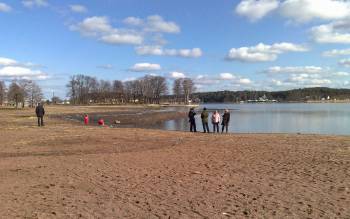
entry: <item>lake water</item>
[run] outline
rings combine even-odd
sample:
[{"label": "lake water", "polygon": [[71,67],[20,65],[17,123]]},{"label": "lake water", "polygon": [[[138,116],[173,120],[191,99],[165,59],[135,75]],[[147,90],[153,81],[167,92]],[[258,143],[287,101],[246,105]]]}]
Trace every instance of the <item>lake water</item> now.
[{"label": "lake water", "polygon": [[[207,107],[209,111],[219,110],[222,116],[224,108],[230,109],[231,117],[229,128],[229,132],[238,133],[301,133],[346,135],[350,135],[350,104],[344,103],[288,103],[284,104],[278,103],[273,104],[205,104],[196,109],[197,114],[196,119],[197,127],[197,131],[203,131],[200,116],[203,107]],[[189,124],[187,118],[178,118],[180,119],[166,121],[156,125],[154,128],[169,130],[189,131]],[[212,126],[209,120],[209,127],[212,132]]]}]

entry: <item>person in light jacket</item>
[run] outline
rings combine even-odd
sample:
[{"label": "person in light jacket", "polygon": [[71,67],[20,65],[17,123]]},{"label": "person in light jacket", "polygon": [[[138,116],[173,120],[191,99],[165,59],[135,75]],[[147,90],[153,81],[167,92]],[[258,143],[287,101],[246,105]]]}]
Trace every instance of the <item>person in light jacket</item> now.
[{"label": "person in light jacket", "polygon": [[221,119],[220,118],[220,114],[217,112],[219,111],[215,111],[212,115],[213,132],[214,133],[215,133],[215,129],[219,134],[219,124]]}]

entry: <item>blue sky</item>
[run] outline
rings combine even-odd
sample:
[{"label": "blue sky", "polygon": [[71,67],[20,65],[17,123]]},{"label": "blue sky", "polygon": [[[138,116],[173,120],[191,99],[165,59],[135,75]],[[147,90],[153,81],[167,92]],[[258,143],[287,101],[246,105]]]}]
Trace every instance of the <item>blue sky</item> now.
[{"label": "blue sky", "polygon": [[169,85],[175,78],[188,77],[193,78],[199,91],[260,89],[269,90],[281,90],[304,87],[322,86],[350,88],[350,1],[338,0],[227,0],[178,0],[174,1],[154,0],[87,0],[83,1],[61,0],[0,0],[0,80],[10,81],[15,78],[25,78],[37,81],[42,87],[47,97],[53,92],[63,98],[66,94],[65,85],[72,74],[85,74],[108,80],[130,80],[149,74],[161,75],[169,78]]}]

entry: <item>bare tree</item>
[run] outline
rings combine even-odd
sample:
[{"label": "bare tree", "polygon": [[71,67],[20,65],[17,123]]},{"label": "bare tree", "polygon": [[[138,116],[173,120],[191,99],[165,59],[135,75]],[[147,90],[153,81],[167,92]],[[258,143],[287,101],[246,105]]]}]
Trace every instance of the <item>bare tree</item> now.
[{"label": "bare tree", "polygon": [[[38,104],[37,103],[41,102],[43,98],[42,90],[41,89],[37,83],[31,80],[20,80],[19,83],[21,88],[24,90],[25,100],[26,101],[28,102],[30,107],[36,107],[34,106]],[[24,107],[24,102],[22,104]]]},{"label": "bare tree", "polygon": [[99,90],[99,101],[105,103],[110,103],[111,101],[112,86],[110,82],[111,81],[100,80],[99,85],[100,83]]},{"label": "bare tree", "polygon": [[0,105],[1,107],[4,103],[6,95],[6,87],[4,82],[2,81],[0,81]]},{"label": "bare tree", "polygon": [[182,87],[183,87],[184,99],[185,103],[188,104],[190,99],[190,97],[195,90],[195,88],[193,80],[189,78],[185,78],[184,80],[183,78]]},{"label": "bare tree", "polygon": [[124,86],[122,81],[116,80],[114,81],[113,82],[113,92],[115,96],[117,104],[118,103],[123,103],[124,101]]},{"label": "bare tree", "polygon": [[71,76],[69,81],[67,85],[65,86],[69,89],[68,91],[68,95],[66,95],[70,97],[70,101],[74,104],[78,103],[77,102],[77,85],[76,76]]},{"label": "bare tree", "polygon": [[17,109],[18,107],[18,105],[21,101],[23,104],[25,96],[25,91],[18,85],[16,81],[14,81],[10,84],[9,89],[7,96],[8,94],[8,99],[9,101],[13,101],[16,107]]},{"label": "bare tree", "polygon": [[168,90],[166,78],[158,76],[147,76],[131,81],[124,82],[117,80],[111,81],[104,80],[96,81],[98,79],[83,75],[76,75],[71,77],[71,78],[67,85],[68,90],[68,94],[73,104],[86,104],[91,102],[96,103],[118,104],[126,102],[141,103],[159,103],[161,96],[165,95]]},{"label": "bare tree", "polygon": [[173,84],[173,94],[175,98],[175,102],[179,102],[180,97],[183,95],[183,86],[182,88],[183,79],[181,78],[179,78],[175,80]]},{"label": "bare tree", "polygon": [[124,82],[124,88],[127,102],[130,103],[130,102],[135,103],[136,103],[138,97],[139,87],[139,81],[137,80],[131,80],[133,81],[128,81]]},{"label": "bare tree", "polygon": [[165,78],[161,76],[152,76],[151,79],[151,87],[153,95],[153,101],[151,102],[158,104],[160,103],[160,97],[163,95],[167,94],[168,90],[167,84],[166,82],[166,78]]}]

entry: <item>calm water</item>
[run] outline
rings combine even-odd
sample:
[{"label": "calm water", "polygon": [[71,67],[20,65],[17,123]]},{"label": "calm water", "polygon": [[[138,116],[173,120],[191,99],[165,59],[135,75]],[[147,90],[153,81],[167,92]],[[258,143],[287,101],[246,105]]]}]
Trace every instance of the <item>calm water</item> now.
[{"label": "calm water", "polygon": [[[299,103],[297,104],[205,104],[196,109],[197,115],[196,120],[198,132],[203,130],[200,117],[201,110],[205,106],[211,111],[218,109],[221,115],[226,107],[231,110],[231,118],[229,128],[229,132],[240,133],[304,133],[325,134],[350,135],[350,104],[319,103],[311,104]],[[185,131],[189,130],[189,126],[188,119],[182,118],[180,119],[167,121],[151,128],[156,128],[168,130],[180,130]],[[209,122],[210,130],[212,130],[211,122]]]}]

